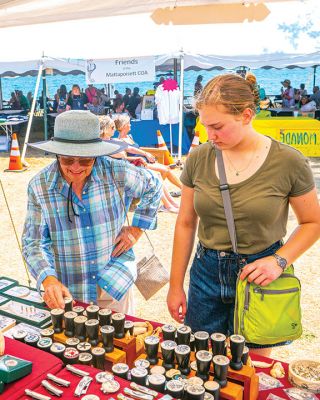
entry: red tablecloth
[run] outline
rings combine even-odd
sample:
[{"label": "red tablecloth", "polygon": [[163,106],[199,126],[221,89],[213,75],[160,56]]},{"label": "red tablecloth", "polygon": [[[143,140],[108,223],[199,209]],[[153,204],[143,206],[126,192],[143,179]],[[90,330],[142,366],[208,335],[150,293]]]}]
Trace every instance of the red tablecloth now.
[{"label": "red tablecloth", "polygon": [[[78,368],[89,372],[91,377],[93,379],[89,386],[86,394],[95,394],[102,398],[106,399],[111,397],[116,398],[117,394],[121,392],[123,393],[123,389],[130,386],[130,382],[120,378],[116,377],[114,378],[120,383],[120,390],[113,394],[106,395],[100,390],[101,386],[101,383],[97,383],[95,379],[96,374],[102,371],[95,368],[83,365],[74,365]],[[82,378],[75,375],[71,373],[65,368],[56,373],[55,375],[63,379],[67,380],[71,382],[70,388],[58,387],[64,392],[62,399],[67,400],[76,399],[74,392],[78,384]],[[53,398],[54,396],[50,395],[46,389],[45,389],[40,385],[34,389],[37,392],[49,396]],[[30,398],[24,395],[18,398],[22,400],[30,400]],[[81,395],[80,398],[81,399],[84,395]]]},{"label": "red tablecloth", "polygon": [[[259,392],[259,400],[265,400],[268,396],[271,393],[276,395],[285,399],[290,399],[282,389],[294,387],[293,386],[289,381],[288,378],[288,365],[287,363],[281,362],[285,370],[285,377],[279,380],[283,385],[283,387],[278,388],[270,390],[264,390]],[[266,362],[270,364],[271,363],[273,359],[256,355],[254,354],[250,354],[251,358],[254,360]],[[256,368],[256,372],[259,373],[259,372],[263,372],[269,375],[271,368]],[[320,395],[316,396],[318,395],[315,396],[320,399]]]},{"label": "red tablecloth", "polygon": [[[6,342],[6,353],[29,360],[33,362],[33,370],[31,374],[20,380],[7,385],[4,393],[0,395],[0,399],[8,399],[12,400],[21,399],[28,399],[23,394],[25,388],[35,389],[43,394],[49,394],[40,385],[41,380],[45,378],[46,374],[50,372],[65,379],[69,380],[73,383],[70,388],[62,389],[66,392],[62,399],[74,399],[73,392],[80,379],[64,369],[61,360],[52,355],[9,338],[5,338]],[[276,395],[285,399],[289,398],[282,389],[292,387],[288,379],[288,364],[282,363],[286,372],[286,377],[280,380],[284,387],[270,390],[260,391],[258,399],[265,400],[271,392]],[[96,394],[101,396],[100,385],[95,382],[91,383],[88,393]],[[272,359],[255,355],[251,355],[252,359],[271,363]],[[79,367],[89,371],[92,378],[99,370],[90,367],[82,366]],[[121,385],[122,389],[130,384],[126,381],[121,379],[117,379]],[[142,319],[127,315],[126,319],[134,321],[144,321]],[[271,368],[263,369],[256,368],[256,372],[262,372],[269,374]],[[161,323],[150,321],[154,327],[161,326]],[[112,395],[107,397],[117,397]],[[85,304],[80,304],[85,306]]]},{"label": "red tablecloth", "polygon": [[0,395],[0,399],[2,400],[6,399],[15,400],[22,396],[26,388],[32,389],[38,386],[42,379],[50,372],[54,374],[61,369],[63,365],[60,359],[50,354],[27,345],[16,340],[5,337],[5,353],[14,356],[33,362],[32,373],[21,379],[6,385],[4,392]]}]

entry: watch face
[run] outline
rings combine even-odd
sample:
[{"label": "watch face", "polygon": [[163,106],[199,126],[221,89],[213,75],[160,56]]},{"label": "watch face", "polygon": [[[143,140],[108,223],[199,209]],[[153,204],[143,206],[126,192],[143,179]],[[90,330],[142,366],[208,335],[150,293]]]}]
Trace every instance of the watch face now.
[{"label": "watch face", "polygon": [[276,259],[279,266],[283,269],[285,269],[287,265],[287,261],[286,259],[282,257],[277,254],[274,255]]},{"label": "watch face", "polygon": [[287,264],[286,260],[282,258],[279,260],[280,266],[281,268],[285,268]]}]

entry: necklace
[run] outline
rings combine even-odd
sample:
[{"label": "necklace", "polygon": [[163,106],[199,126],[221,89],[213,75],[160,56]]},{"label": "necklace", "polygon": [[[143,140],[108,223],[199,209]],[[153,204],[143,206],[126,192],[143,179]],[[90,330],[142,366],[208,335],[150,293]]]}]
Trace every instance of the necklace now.
[{"label": "necklace", "polygon": [[[258,140],[257,138],[252,155],[249,161],[245,167],[241,169],[236,168],[228,156],[227,153],[223,153],[225,154],[230,166],[231,166],[234,171],[236,176],[239,176],[240,174],[241,173],[248,169],[251,164],[253,160],[257,150],[259,138]],[[231,170],[230,167],[229,170]]]}]

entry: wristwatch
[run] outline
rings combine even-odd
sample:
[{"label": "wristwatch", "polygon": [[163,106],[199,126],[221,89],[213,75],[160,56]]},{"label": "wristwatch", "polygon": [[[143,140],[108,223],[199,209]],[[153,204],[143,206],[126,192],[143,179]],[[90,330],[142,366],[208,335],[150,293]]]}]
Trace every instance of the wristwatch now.
[{"label": "wristwatch", "polygon": [[275,253],[276,254],[272,254],[272,256],[276,259],[278,266],[280,266],[284,272],[285,268],[286,270],[287,264],[287,260],[284,258]]}]

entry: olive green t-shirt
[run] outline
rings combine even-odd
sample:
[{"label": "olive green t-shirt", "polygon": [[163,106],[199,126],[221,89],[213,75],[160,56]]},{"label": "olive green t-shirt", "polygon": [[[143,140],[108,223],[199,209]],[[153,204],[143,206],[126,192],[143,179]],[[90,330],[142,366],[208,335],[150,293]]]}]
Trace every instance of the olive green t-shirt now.
[{"label": "olive green t-shirt", "polygon": [[[311,169],[306,158],[300,152],[293,148],[272,139],[271,147],[266,159],[260,168],[249,178],[239,183],[230,185],[230,193],[236,229],[238,252],[245,254],[252,254],[262,251],[281,239],[285,236],[288,216],[289,202],[289,197],[300,196],[314,189],[314,181]],[[198,231],[198,236],[201,243],[207,248],[218,250],[230,251],[232,247],[228,231],[221,194],[219,188],[219,180],[215,172],[215,149],[209,142],[199,146],[192,151],[187,160],[181,178],[183,184],[194,189],[194,208],[200,219]]]}]

